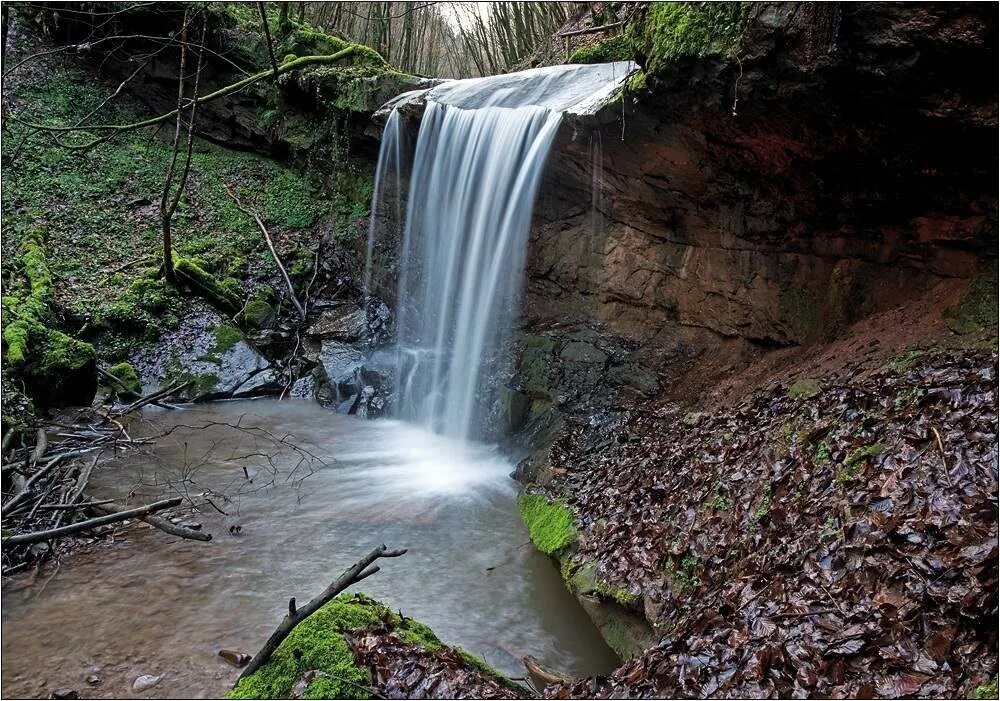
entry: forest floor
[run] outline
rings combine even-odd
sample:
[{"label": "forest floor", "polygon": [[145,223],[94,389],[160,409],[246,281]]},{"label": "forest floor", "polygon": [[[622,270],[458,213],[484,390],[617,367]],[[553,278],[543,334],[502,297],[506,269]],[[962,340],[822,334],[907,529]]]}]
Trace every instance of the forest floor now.
[{"label": "forest floor", "polygon": [[965,696],[990,693],[997,675],[997,330],[995,324],[955,334],[955,323],[977,300],[963,285],[945,283],[922,299],[861,321],[831,343],[773,351],[740,372],[724,375],[707,401],[689,411],[676,404],[624,401],[602,418],[595,432],[593,416],[577,415],[553,449],[550,480],[542,491],[572,512],[573,544],[558,554],[570,586],[645,618],[659,643],[624,663],[611,677],[547,688],[550,697],[738,696]]}]

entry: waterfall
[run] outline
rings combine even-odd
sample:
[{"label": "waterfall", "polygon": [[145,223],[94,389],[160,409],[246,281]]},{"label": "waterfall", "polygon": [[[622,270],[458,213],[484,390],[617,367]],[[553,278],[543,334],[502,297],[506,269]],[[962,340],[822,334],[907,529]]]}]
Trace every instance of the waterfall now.
[{"label": "waterfall", "polygon": [[371,253],[379,234],[379,214],[394,209],[381,200],[382,191],[394,184],[400,194],[401,130],[400,107],[420,97],[426,102],[413,157],[399,252],[400,269],[396,287],[397,360],[396,365],[397,415],[459,440],[473,438],[479,431],[483,405],[490,397],[484,382],[497,368],[498,356],[516,317],[527,241],[535,198],[549,150],[565,113],[580,113],[603,103],[626,79],[633,64],[603,64],[584,66],[559,66],[473,80],[449,81],[430,90],[408,94],[394,102],[385,130],[376,179],[368,252],[367,288],[371,275]]}]

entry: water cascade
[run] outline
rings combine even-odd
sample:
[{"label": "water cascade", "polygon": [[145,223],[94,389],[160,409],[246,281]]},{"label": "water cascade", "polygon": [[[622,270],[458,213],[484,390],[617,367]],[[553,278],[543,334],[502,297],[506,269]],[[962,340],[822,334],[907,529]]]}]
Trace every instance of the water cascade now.
[{"label": "water cascade", "polygon": [[[549,150],[565,114],[585,114],[596,110],[620,87],[634,66],[628,62],[613,64],[557,66],[486,78],[445,82],[431,89],[406,94],[391,105],[378,166],[369,243],[369,257],[384,224],[379,217],[396,215],[395,226],[402,230],[396,297],[398,415],[456,439],[474,438],[481,427],[482,406],[490,399],[483,382],[499,367],[499,352],[516,316],[527,240],[535,197]],[[399,222],[400,207],[384,200],[393,189],[397,198],[402,194],[400,109],[422,103],[424,108],[410,173],[404,220]]]}]

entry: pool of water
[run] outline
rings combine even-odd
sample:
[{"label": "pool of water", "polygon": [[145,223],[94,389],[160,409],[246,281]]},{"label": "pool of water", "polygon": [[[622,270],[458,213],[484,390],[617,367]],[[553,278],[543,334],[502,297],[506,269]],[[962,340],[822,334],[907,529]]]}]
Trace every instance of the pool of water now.
[{"label": "pool of water", "polygon": [[[529,653],[555,668],[576,675],[607,673],[617,660],[564,586],[553,563],[532,548],[515,506],[516,484],[507,476],[513,467],[489,446],[463,444],[393,421],[368,421],[331,413],[310,402],[226,402],[178,411],[155,411],[129,428],[132,433],[159,437],[149,453],[106,462],[92,480],[91,495],[143,503],[164,495],[182,494],[201,506],[189,518],[214,536],[211,542],[184,541],[140,524],[122,527],[111,544],[100,542],[33,577],[21,574],[3,583],[2,689],[4,697],[43,696],[60,687],[76,688],[82,697],[210,697],[224,695],[239,673],[216,657],[222,647],[254,653],[285,614],[289,596],[305,603],[366,552],[381,543],[410,550],[401,558],[380,561],[382,570],[356,587],[432,627],[443,640],[470,650],[509,675],[524,676],[520,658]],[[164,675],[160,684],[140,694],[132,693],[131,682],[141,674]],[[87,685],[88,674],[101,678],[97,685]]]}]

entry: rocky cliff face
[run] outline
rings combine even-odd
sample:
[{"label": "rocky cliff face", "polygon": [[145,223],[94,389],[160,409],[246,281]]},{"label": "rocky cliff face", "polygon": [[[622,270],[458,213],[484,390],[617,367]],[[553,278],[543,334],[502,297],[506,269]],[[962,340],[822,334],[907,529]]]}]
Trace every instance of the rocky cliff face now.
[{"label": "rocky cliff face", "polygon": [[[708,384],[690,373],[708,362],[737,369],[771,349],[832,340],[859,319],[919,297],[943,282],[995,276],[997,144],[995,87],[997,23],[993,13],[973,5],[814,4],[752,5],[734,51],[663,61],[654,56],[637,56],[646,66],[645,87],[608,106],[594,121],[570,123],[556,149],[537,206],[526,280],[525,329],[557,341],[586,327],[607,345],[626,349],[610,359],[646,395],[655,391],[649,378],[695,402]],[[537,394],[526,367],[522,387]],[[548,359],[561,367],[566,353]]]}]

